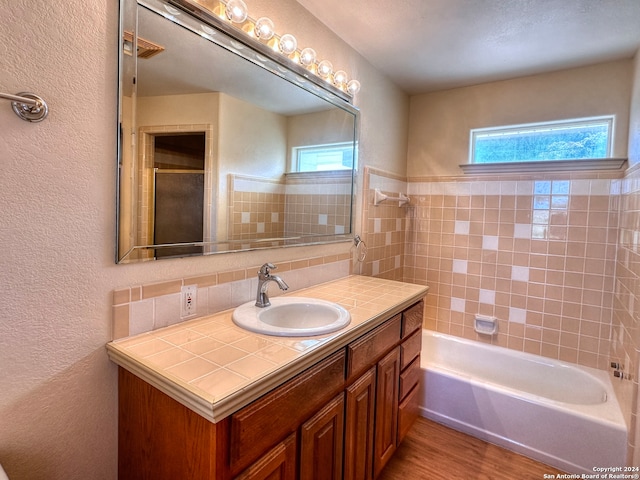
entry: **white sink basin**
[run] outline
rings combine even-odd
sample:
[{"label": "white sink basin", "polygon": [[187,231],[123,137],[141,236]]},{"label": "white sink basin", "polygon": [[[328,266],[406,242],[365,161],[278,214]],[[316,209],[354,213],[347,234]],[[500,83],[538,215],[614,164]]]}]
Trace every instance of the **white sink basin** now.
[{"label": "white sink basin", "polygon": [[278,336],[310,336],[326,334],[339,330],[347,326],[351,320],[349,312],[342,307],[334,303],[318,299],[302,297],[278,297],[270,299],[271,306],[262,308],[256,307],[253,301],[243,304],[235,309],[232,316],[234,323],[240,327],[256,333]]}]

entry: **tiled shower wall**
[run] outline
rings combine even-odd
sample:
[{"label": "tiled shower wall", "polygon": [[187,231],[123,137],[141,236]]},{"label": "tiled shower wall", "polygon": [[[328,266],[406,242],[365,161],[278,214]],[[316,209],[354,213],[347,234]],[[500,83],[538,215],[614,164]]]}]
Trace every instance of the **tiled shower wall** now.
[{"label": "tiled shower wall", "polygon": [[228,214],[228,238],[235,241],[242,240],[278,238],[282,238],[284,231],[285,196],[285,188],[282,182],[273,179],[230,174],[228,180],[229,209]]},{"label": "tiled shower wall", "polygon": [[[617,397],[630,427],[628,457],[634,466],[640,463],[640,404],[638,400],[640,361],[640,166],[628,171],[623,179],[616,175],[560,175],[541,177],[460,177],[408,182],[373,169],[365,175],[365,190],[368,196],[363,211],[366,237],[371,245],[363,268],[366,274],[430,285],[426,301],[426,327],[467,338],[491,341],[472,330],[475,313],[498,317],[499,331],[491,343],[608,370],[610,360],[623,364],[624,380],[612,378]],[[374,187],[389,195],[408,190],[411,204],[401,208],[390,202],[373,207]],[[401,254],[404,268],[398,269],[389,259]],[[402,247],[393,241],[406,227],[405,242]]]},{"label": "tiled shower wall", "polygon": [[282,238],[284,234],[283,222],[285,201],[284,194],[265,192],[248,192],[236,191],[231,193],[233,197],[230,215],[229,239],[234,241],[243,240],[249,241],[257,239]]},{"label": "tiled shower wall", "polygon": [[624,373],[629,376],[626,381],[614,381],[614,387],[623,412],[631,412],[628,421],[630,426],[629,445],[629,459],[633,459],[632,465],[640,464],[640,432],[638,392],[640,336],[640,169],[636,167],[629,171],[624,179],[616,184],[614,191],[615,198],[619,203],[620,214],[618,244],[614,293],[612,332],[611,359],[622,364]]},{"label": "tiled shower wall", "polygon": [[407,184],[406,180],[385,172],[369,167],[365,167],[363,178],[363,183],[365,195],[362,213],[362,219],[363,231],[361,235],[367,246],[367,254],[360,271],[356,273],[394,280],[403,281],[404,259],[407,216],[408,205],[400,206],[398,202],[387,200],[378,205],[374,205],[374,190],[379,189],[382,193],[392,196],[407,192]]},{"label": "tiled shower wall", "polygon": [[[440,178],[409,182],[370,168],[364,178],[368,197],[362,213],[369,253],[362,269],[365,274],[429,285],[425,314],[425,326],[442,332],[602,369],[608,368],[611,330],[618,219],[618,201],[615,192],[619,185],[619,174],[561,174],[542,176],[513,175]],[[477,334],[473,329],[475,314],[497,317],[498,333],[493,338]],[[390,195],[407,191],[411,199],[409,206],[399,207],[397,203],[388,201],[378,206],[372,205],[375,187]]]},{"label": "tiled shower wall", "polygon": [[328,172],[318,172],[286,175],[285,218],[285,236],[327,235],[342,234],[349,231],[349,223],[351,219],[352,179],[350,170],[336,173]]},{"label": "tiled shower wall", "polygon": [[[408,185],[413,206],[409,210],[404,277],[406,281],[430,285],[425,314],[426,326],[439,331],[597,368],[607,368],[609,354],[618,216],[611,192],[612,179],[559,175],[542,179],[530,177],[458,177],[429,182],[412,182]],[[475,314],[497,317],[498,334],[492,337],[477,334],[474,330]]]},{"label": "tiled shower wall", "polygon": [[287,175],[283,181],[238,175],[229,175],[229,240],[275,239],[284,237],[343,234],[347,232],[351,215],[351,171],[335,175],[322,173],[317,174]]}]

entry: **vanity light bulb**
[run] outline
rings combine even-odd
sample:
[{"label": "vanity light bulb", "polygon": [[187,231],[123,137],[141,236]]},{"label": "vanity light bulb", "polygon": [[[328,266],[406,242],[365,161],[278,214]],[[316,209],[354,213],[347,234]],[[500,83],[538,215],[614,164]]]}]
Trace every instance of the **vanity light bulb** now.
[{"label": "vanity light bulb", "polygon": [[324,78],[328,78],[331,74],[333,70],[333,66],[330,61],[324,60],[318,64],[318,75]]},{"label": "vanity light bulb", "polygon": [[282,53],[286,55],[290,55],[296,51],[297,47],[297,41],[293,35],[289,34],[284,34],[280,39],[279,44],[279,48]]},{"label": "vanity light bulb", "polygon": [[340,70],[334,73],[334,84],[339,87],[342,88],[342,87],[347,81],[347,76],[346,72]]},{"label": "vanity light bulb", "polygon": [[301,51],[300,56],[300,63],[305,66],[310,66],[314,64],[316,60],[316,51],[311,48],[306,48]]},{"label": "vanity light bulb", "polygon": [[247,19],[248,13],[247,7],[245,3],[241,0],[228,0],[226,4],[225,12],[228,20],[234,23],[243,23]]},{"label": "vanity light bulb", "polygon": [[357,94],[360,90],[361,85],[359,81],[355,80],[352,80],[348,82],[347,87],[347,91],[353,96]]},{"label": "vanity light bulb", "polygon": [[273,21],[266,17],[261,17],[256,21],[254,29],[254,33],[257,38],[261,40],[267,41],[271,39],[274,35],[275,31],[275,27]]}]

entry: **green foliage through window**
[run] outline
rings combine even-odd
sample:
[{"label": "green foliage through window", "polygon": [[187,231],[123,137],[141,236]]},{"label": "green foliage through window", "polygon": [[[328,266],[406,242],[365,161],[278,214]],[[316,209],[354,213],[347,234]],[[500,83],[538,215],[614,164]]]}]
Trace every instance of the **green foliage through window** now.
[{"label": "green foliage through window", "polygon": [[595,118],[525,125],[471,130],[471,163],[533,162],[537,161],[610,158],[613,117],[600,117]]}]

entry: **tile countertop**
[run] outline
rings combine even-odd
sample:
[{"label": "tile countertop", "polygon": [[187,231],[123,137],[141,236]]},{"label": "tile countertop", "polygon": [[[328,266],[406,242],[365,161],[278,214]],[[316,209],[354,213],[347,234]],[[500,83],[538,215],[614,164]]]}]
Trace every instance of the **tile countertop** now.
[{"label": "tile countertop", "polygon": [[389,318],[405,309],[426,295],[429,287],[413,284],[355,275],[298,291],[290,295],[318,298],[338,303],[351,312],[351,323],[343,329],[323,336],[303,337],[279,337],[256,334],[235,326],[231,318],[233,309],[190,320],[168,327],[111,342],[106,346],[111,360],[212,422],[218,422],[367,332]]}]

